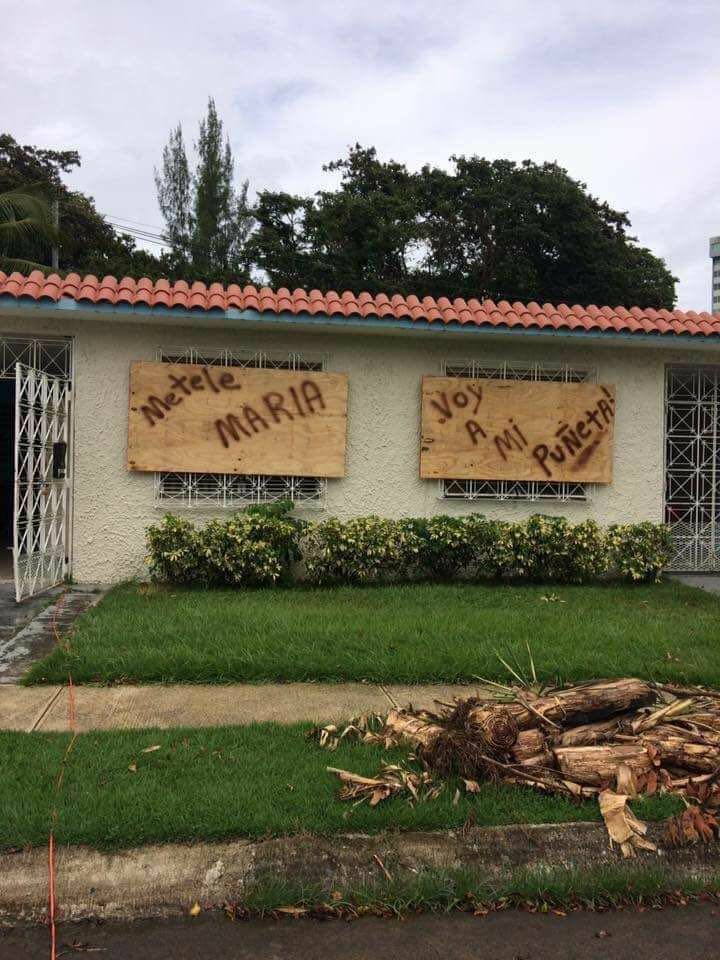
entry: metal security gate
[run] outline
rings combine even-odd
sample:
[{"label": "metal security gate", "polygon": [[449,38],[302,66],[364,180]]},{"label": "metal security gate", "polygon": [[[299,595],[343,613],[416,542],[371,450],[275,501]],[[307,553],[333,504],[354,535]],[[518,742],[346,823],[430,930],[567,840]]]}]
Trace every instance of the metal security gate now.
[{"label": "metal security gate", "polygon": [[15,367],[15,430],[13,562],[16,596],[18,601],[41,592],[61,582],[69,571],[69,539],[70,493],[71,387],[67,379],[18,363]]},{"label": "metal security gate", "polygon": [[673,367],[668,368],[666,374],[665,417],[665,521],[670,526],[674,543],[674,554],[668,566],[672,571],[720,572],[720,367]]}]

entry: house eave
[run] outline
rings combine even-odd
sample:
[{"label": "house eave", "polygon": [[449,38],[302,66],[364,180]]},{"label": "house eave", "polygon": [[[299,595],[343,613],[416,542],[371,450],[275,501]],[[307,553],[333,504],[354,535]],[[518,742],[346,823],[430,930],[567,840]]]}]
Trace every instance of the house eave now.
[{"label": "house eave", "polygon": [[266,330],[270,328],[293,328],[304,331],[393,336],[441,335],[453,339],[481,338],[515,340],[519,337],[596,346],[622,346],[675,350],[720,350],[720,335],[637,333],[623,331],[528,327],[508,327],[406,319],[283,312],[278,313],[233,309],[190,310],[174,307],[97,303],[63,298],[57,302],[0,296],[0,316],[23,315],[56,320],[68,315],[99,322],[116,322],[172,326]]}]

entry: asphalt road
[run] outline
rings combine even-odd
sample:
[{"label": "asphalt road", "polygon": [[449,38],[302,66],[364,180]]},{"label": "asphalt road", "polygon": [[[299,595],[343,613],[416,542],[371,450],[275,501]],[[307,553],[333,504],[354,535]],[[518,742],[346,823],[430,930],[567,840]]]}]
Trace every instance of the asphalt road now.
[{"label": "asphalt road", "polygon": [[[218,915],[167,921],[144,921],[127,924],[70,924],[59,927],[58,957],[109,960],[321,960],[401,960],[406,957],[415,960],[551,960],[716,960],[720,953],[720,909],[710,905],[697,905],[685,908],[605,913],[574,913],[564,917],[508,912],[475,918],[462,913],[446,916],[420,915],[402,921],[367,918],[351,922],[300,920],[231,922]],[[49,935],[47,929],[35,927],[0,931],[0,960],[49,960]]]}]

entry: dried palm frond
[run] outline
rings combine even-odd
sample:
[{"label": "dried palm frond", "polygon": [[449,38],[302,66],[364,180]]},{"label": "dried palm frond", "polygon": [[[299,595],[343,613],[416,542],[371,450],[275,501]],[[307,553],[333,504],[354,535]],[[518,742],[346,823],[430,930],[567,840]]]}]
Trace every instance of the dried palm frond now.
[{"label": "dried palm frond", "polygon": [[412,770],[401,764],[390,764],[383,766],[377,776],[373,778],[364,777],[342,769],[328,767],[327,771],[336,775],[341,781],[343,785],[340,791],[340,799],[354,801],[358,803],[367,801],[371,807],[391,797],[406,794],[412,802],[435,799],[444,788],[444,784],[435,782],[429,772]]},{"label": "dried palm frond", "polygon": [[598,796],[600,810],[611,841],[618,844],[624,857],[634,857],[638,849],[657,851],[656,845],[646,837],[647,825],[636,817],[627,805],[630,797],[608,789],[601,792]]}]

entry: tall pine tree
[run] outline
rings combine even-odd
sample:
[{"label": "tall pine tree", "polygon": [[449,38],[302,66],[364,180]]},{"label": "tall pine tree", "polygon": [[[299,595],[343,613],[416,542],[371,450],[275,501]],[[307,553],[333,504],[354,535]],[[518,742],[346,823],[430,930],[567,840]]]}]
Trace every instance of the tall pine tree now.
[{"label": "tall pine tree", "polygon": [[155,168],[155,181],[159,206],[166,224],[166,237],[170,247],[173,269],[181,271],[189,266],[191,254],[191,240],[193,221],[191,194],[191,179],[181,126],[179,124],[170,134],[168,142],[163,151],[162,173]]},{"label": "tall pine tree", "polygon": [[253,214],[248,199],[249,184],[246,179],[236,191],[234,180],[234,162],[228,138],[223,136],[223,124],[218,115],[214,100],[209,98],[207,116],[200,122],[198,141],[194,144],[198,159],[195,172],[191,175],[180,124],[172,133],[163,153],[162,171],[154,171],[159,205],[167,226],[166,232],[175,269],[197,278],[241,282],[248,279],[250,266],[246,252],[247,241],[253,225]]}]

